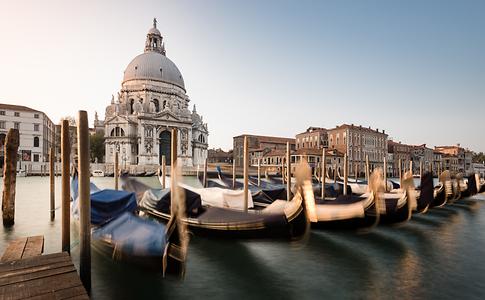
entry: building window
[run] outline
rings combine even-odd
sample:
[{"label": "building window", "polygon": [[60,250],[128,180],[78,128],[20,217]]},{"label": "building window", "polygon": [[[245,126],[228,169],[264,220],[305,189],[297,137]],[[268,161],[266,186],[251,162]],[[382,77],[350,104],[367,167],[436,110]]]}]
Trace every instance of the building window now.
[{"label": "building window", "polygon": [[16,117],[20,117],[20,113],[18,112],[14,112],[14,116]]},{"label": "building window", "polygon": [[6,127],[6,122],[4,121],[0,121],[0,129],[5,129]]},{"label": "building window", "polygon": [[20,123],[18,122],[14,122],[14,129],[15,129],[19,130],[20,128]]},{"label": "building window", "polygon": [[35,147],[39,147],[39,137],[34,137],[33,147],[34,146]]},{"label": "building window", "polygon": [[0,115],[5,115],[5,111],[1,110],[3,111],[0,111]]},{"label": "building window", "polygon": [[39,119],[39,114],[34,114],[34,118]]},{"label": "building window", "polygon": [[34,154],[33,159],[34,162],[39,162],[39,155],[38,154]]},{"label": "building window", "polygon": [[121,136],[125,136],[124,130],[123,129],[119,127],[114,127],[116,128],[113,128],[110,134],[110,136],[114,136],[118,137]]},{"label": "building window", "polygon": [[34,124],[34,131],[39,131],[39,124]]}]

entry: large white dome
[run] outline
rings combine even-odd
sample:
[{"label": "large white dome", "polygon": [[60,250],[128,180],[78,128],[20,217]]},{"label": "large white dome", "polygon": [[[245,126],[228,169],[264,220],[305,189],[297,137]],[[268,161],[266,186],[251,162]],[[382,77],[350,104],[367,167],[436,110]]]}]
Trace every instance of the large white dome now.
[{"label": "large white dome", "polygon": [[132,80],[152,80],[159,81],[176,85],[185,90],[184,81],[180,71],[174,63],[164,55],[158,52],[152,51],[148,51],[137,56],[131,61],[125,70],[124,74],[123,83]]}]

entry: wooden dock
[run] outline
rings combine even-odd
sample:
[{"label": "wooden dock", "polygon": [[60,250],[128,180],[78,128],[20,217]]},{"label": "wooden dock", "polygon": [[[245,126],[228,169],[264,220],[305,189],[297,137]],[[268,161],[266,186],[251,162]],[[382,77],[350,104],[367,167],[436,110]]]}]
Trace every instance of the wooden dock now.
[{"label": "wooden dock", "polygon": [[10,243],[0,261],[0,299],[89,299],[68,253],[66,252],[42,255],[44,242],[43,236],[30,237],[18,239]]}]

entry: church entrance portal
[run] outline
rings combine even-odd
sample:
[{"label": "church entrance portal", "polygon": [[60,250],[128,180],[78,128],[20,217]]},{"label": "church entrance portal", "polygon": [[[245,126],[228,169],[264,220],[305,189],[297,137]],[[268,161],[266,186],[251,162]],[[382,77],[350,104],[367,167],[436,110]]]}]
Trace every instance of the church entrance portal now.
[{"label": "church entrance portal", "polygon": [[159,164],[162,164],[162,156],[165,156],[166,164],[168,167],[171,163],[171,133],[168,131],[163,131],[162,133],[161,131],[159,138],[160,138],[159,143]]}]

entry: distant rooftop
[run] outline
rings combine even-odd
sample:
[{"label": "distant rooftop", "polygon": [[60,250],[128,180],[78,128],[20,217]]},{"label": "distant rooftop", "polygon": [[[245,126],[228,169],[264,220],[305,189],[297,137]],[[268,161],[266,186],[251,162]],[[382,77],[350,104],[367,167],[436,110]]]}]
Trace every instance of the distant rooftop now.
[{"label": "distant rooftop", "polygon": [[9,110],[21,111],[36,112],[42,112],[25,106],[10,104],[0,103],[0,109]]},{"label": "distant rooftop", "polygon": [[244,134],[242,135],[236,136],[233,138],[238,138],[246,136],[251,137],[258,138],[261,143],[261,141],[268,142],[278,142],[283,143],[281,142],[287,143],[285,142],[295,143],[295,138],[290,138],[280,137],[270,136],[254,135],[248,134]]}]

